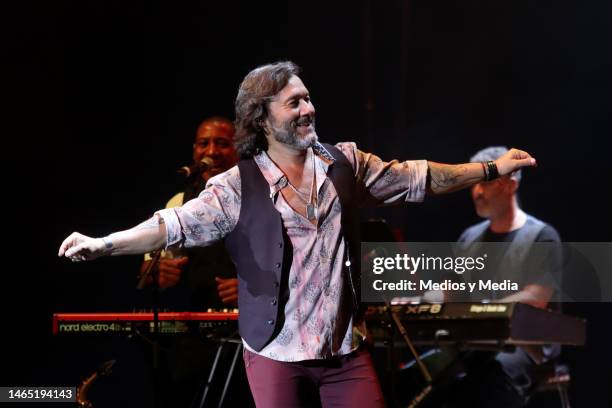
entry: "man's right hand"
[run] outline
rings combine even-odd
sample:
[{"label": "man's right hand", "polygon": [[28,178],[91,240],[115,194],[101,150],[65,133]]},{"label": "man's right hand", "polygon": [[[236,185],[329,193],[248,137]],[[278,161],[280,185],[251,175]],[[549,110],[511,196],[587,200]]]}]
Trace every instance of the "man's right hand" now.
[{"label": "man's right hand", "polygon": [[86,236],[77,232],[74,232],[64,240],[61,245],[58,252],[59,257],[64,256],[75,262],[79,261],[92,260],[101,256],[104,255],[107,250],[105,242],[100,238],[94,238]]}]

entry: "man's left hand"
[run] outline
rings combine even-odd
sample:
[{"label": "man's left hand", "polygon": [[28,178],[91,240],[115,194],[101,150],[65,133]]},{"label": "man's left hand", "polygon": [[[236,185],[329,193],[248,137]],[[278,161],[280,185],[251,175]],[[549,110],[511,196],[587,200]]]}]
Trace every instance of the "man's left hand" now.
[{"label": "man's left hand", "polygon": [[524,151],[513,148],[507,152],[496,160],[495,161],[498,171],[499,175],[502,176],[509,174],[523,167],[536,166],[536,160],[528,153]]}]

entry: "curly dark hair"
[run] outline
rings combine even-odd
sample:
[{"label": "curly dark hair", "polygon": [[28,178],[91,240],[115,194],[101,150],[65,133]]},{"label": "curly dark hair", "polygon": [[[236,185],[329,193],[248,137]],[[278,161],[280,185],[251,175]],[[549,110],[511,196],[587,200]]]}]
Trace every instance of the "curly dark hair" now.
[{"label": "curly dark hair", "polygon": [[267,117],[269,101],[285,87],[292,76],[300,74],[300,68],[291,61],[282,61],[260,66],[249,72],[241,83],[235,103],[235,125],[236,131],[234,141],[236,149],[240,157],[244,159],[252,157],[258,153],[267,149],[268,145],[264,130],[263,123]]}]

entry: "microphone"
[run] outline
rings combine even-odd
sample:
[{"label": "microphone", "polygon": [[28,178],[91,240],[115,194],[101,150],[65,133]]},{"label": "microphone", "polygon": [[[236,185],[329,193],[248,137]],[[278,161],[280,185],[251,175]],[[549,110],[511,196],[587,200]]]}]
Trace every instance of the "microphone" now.
[{"label": "microphone", "polygon": [[201,173],[213,165],[213,160],[209,157],[204,156],[201,161],[190,166],[184,166],[178,169],[177,173],[184,175],[186,177],[190,177]]}]

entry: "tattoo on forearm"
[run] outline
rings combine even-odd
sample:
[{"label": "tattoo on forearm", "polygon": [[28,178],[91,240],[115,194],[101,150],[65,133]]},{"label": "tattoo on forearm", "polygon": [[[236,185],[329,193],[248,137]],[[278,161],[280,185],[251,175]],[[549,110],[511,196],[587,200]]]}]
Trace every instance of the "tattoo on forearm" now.
[{"label": "tattoo on forearm", "polygon": [[103,242],[105,246],[105,250],[112,250],[113,248],[113,242],[107,237],[102,237],[101,239]]},{"label": "tattoo on forearm", "polygon": [[435,193],[445,193],[458,190],[478,182],[482,180],[482,172],[469,167],[473,164],[467,164],[449,165],[433,162],[429,162],[428,175],[428,188]]},{"label": "tattoo on forearm", "polygon": [[432,166],[430,173],[431,181],[431,185],[433,189],[445,189],[449,187],[453,186],[459,183],[461,176],[465,174],[467,169],[463,166],[459,165],[450,165],[448,166]]}]

